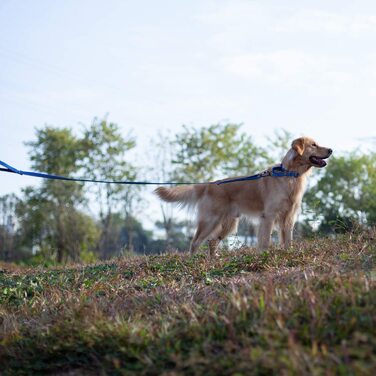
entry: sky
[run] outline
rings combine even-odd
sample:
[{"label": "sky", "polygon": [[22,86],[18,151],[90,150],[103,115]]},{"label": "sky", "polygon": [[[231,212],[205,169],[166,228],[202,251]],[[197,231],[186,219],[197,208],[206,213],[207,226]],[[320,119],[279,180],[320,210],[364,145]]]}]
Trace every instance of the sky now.
[{"label": "sky", "polygon": [[[46,125],[67,126],[78,132],[94,118],[109,114],[109,120],[118,124],[124,134],[131,132],[138,140],[138,152],[143,154],[143,147],[162,130],[178,133],[182,124],[200,127],[223,122],[243,123],[243,130],[260,143],[276,129],[283,128],[297,136],[308,135],[339,153],[357,148],[365,152],[376,146],[370,140],[376,136],[376,1],[230,0],[158,0],[119,1],[71,0],[41,1],[0,0],[0,159],[21,169],[31,169],[24,141],[34,140],[35,128]],[[35,179],[1,173],[0,178],[0,195],[20,192],[21,187],[38,183]]]}]

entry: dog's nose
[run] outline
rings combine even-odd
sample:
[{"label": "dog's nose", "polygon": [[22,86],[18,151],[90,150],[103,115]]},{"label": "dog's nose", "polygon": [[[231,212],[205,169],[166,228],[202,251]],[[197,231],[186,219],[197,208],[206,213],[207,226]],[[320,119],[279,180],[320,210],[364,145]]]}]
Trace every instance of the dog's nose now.
[{"label": "dog's nose", "polygon": [[333,153],[333,150],[329,148],[328,150],[329,156]]}]

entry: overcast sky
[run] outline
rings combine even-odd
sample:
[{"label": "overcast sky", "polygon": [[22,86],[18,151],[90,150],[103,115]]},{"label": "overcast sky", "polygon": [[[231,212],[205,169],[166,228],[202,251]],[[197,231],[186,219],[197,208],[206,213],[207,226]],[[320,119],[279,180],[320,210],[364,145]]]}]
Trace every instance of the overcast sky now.
[{"label": "overcast sky", "polygon": [[[244,124],[244,130],[261,142],[263,137],[282,127],[297,135],[308,135],[317,139],[320,144],[344,151],[359,147],[365,151],[373,145],[366,140],[376,136],[376,1],[289,1],[265,0],[253,1],[191,0],[83,1],[77,0],[37,1],[0,0],[0,122],[1,136],[0,159],[23,169],[31,168],[23,142],[34,138],[34,128],[47,124],[80,129],[80,123],[89,124],[94,117],[109,113],[109,119],[119,124],[126,135],[131,128],[140,141],[139,150],[159,129],[170,129],[176,133],[182,124],[201,126],[228,121]],[[3,173],[0,177],[0,194],[15,192],[35,180]]]}]

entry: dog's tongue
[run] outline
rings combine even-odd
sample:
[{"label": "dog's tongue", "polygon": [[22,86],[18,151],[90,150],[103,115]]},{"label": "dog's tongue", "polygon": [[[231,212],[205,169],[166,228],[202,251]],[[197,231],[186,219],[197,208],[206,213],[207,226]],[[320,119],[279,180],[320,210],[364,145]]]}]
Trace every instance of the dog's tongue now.
[{"label": "dog's tongue", "polygon": [[311,159],[312,162],[319,167],[324,167],[328,164],[322,159],[317,157],[312,156]]}]

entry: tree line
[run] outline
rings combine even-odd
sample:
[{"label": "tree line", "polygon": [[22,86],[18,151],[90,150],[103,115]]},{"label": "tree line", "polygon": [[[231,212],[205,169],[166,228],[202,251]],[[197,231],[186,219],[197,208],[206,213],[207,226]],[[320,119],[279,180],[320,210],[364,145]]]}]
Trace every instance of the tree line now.
[{"label": "tree line", "polygon": [[[0,259],[7,261],[19,261],[31,263],[57,263],[87,261],[105,259],[126,253],[158,253],[170,250],[186,250],[192,230],[192,223],[178,220],[174,207],[160,203],[161,219],[155,221],[155,231],[146,230],[141,222],[148,205],[143,196],[144,185],[87,184],[54,180],[42,180],[38,186],[26,186],[19,196],[11,194],[0,197]],[[253,174],[281,160],[294,137],[285,130],[276,131],[264,146],[257,145],[251,136],[242,131],[241,124],[217,124],[200,128],[183,126],[177,134],[160,134],[152,141],[149,149],[147,166],[141,166],[133,156],[138,144],[131,133],[124,135],[117,124],[109,122],[107,118],[95,118],[89,126],[83,126],[79,135],[66,127],[61,128],[46,126],[36,129],[35,138],[27,143],[32,170],[71,177],[81,176],[91,179],[124,181],[145,180],[203,182],[229,176]],[[351,151],[341,155],[333,156],[325,169],[316,170],[313,181],[304,198],[303,211],[297,230],[301,236],[311,236],[315,234],[331,234],[347,231],[356,226],[374,226],[376,222],[376,151],[363,152]],[[238,229],[244,242],[253,237],[255,228],[245,221]],[[156,236],[155,232],[162,232],[164,236]]]}]

